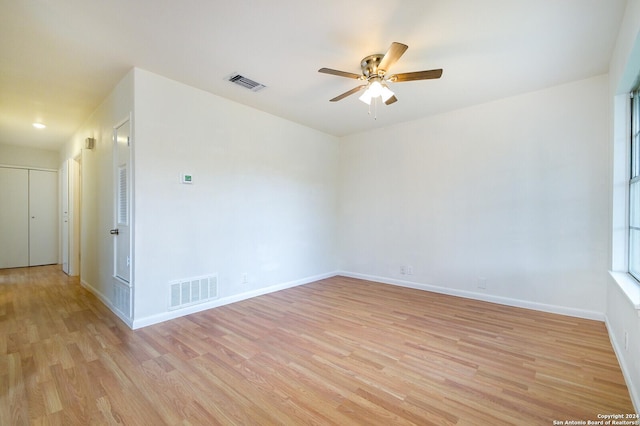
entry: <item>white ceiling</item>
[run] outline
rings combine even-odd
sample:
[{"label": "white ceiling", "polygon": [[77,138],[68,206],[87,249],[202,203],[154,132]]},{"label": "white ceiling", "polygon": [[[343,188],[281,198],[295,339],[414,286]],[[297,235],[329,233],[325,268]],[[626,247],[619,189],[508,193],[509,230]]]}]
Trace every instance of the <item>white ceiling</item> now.
[{"label": "white ceiling", "polygon": [[[0,0],[0,143],[59,149],[128,71],[135,66],[334,135],[345,135],[606,73],[627,0],[324,0],[320,1],[288,0]],[[444,68],[441,80],[396,83],[393,87],[399,102],[378,108],[377,121],[367,114],[368,108],[355,95],[333,104],[327,100],[358,85],[359,81],[318,73],[321,66],[358,73],[360,60],[369,54],[385,52],[393,40],[404,43],[410,47],[392,69],[393,73]],[[257,94],[230,83],[224,78],[234,71],[268,86]],[[31,126],[35,120],[48,124],[47,129],[38,131]]]}]

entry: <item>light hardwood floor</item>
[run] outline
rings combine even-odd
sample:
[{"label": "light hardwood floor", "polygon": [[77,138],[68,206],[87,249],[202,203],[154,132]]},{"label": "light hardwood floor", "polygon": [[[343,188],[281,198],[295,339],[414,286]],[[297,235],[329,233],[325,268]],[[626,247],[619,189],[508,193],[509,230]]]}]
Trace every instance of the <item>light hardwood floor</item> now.
[{"label": "light hardwood floor", "polygon": [[448,425],[552,425],[554,420],[597,420],[597,414],[633,413],[633,407],[603,323],[526,310],[341,277],[337,277],[232,304],[132,332],[74,279],[67,277],[56,266],[0,270],[0,425],[46,424],[77,425],[102,424],[151,425],[255,425],[281,424]]}]

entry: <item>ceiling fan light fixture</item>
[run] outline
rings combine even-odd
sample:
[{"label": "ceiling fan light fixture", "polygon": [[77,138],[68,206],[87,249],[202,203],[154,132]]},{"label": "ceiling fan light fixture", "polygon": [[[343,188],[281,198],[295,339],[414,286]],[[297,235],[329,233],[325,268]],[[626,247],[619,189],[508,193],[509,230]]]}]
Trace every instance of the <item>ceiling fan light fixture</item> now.
[{"label": "ceiling fan light fixture", "polygon": [[384,84],[377,79],[370,82],[365,91],[359,98],[360,100],[368,105],[370,105],[373,98],[381,97],[383,102],[385,102],[395,94]]},{"label": "ceiling fan light fixture", "polygon": [[381,95],[382,91],[382,85],[379,80],[373,80],[369,85],[368,89],[366,90],[370,92],[372,98],[378,97]]},{"label": "ceiling fan light fixture", "polygon": [[380,95],[382,98],[383,102],[385,102],[389,100],[393,95],[394,97],[394,92],[391,91],[386,85],[382,85],[382,87]]},{"label": "ceiling fan light fixture", "polygon": [[370,55],[361,60],[360,66],[363,73],[359,74],[327,68],[320,68],[317,72],[353,79],[358,80],[366,83],[356,87],[329,100],[331,102],[335,102],[359,92],[364,91],[358,99],[370,106],[373,98],[377,106],[377,99],[379,98],[387,105],[391,105],[398,101],[393,91],[387,86],[386,82],[403,82],[421,80],[439,79],[442,75],[443,69],[436,69],[395,74],[388,73],[389,70],[404,53],[408,49],[407,45],[397,42],[393,42],[385,54],[376,54]]},{"label": "ceiling fan light fixture", "polygon": [[359,98],[359,100],[370,106],[372,97],[370,92],[368,88]]}]

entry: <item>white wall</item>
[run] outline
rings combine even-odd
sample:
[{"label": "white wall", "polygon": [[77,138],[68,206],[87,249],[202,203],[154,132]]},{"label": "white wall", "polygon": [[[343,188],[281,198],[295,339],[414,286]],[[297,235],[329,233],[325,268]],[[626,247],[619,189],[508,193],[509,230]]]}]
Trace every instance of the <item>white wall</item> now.
[{"label": "white wall", "polygon": [[[628,164],[629,148],[628,141],[629,127],[628,94],[638,82],[640,71],[640,0],[629,0],[610,65],[609,84],[610,89],[609,98],[611,107],[610,160],[610,184],[612,189],[611,206],[611,269],[615,271],[627,271],[626,231],[628,204],[627,206]],[[626,273],[616,274],[617,281],[611,278],[608,282],[606,319],[610,337],[625,376],[636,410],[640,412],[640,312],[633,304],[640,304],[638,283],[627,277]],[[625,332],[627,343],[625,350]]]},{"label": "white wall", "polygon": [[58,151],[53,151],[12,145],[0,144],[0,165],[5,165],[36,168],[49,169],[57,170],[60,166],[59,161],[59,155]]},{"label": "white wall", "polygon": [[[80,244],[82,252],[81,258],[80,275],[82,283],[100,297],[110,307],[112,302],[113,242],[109,230],[114,227],[114,199],[112,170],[113,164],[113,148],[112,143],[113,127],[127,117],[133,109],[133,72],[129,72],[119,83],[110,94],[78,130],[72,138],[61,150],[61,161],[81,157],[82,175],[81,240]],[[84,149],[84,140],[90,136],[96,139],[95,148],[91,150]]]},{"label": "white wall", "polygon": [[[347,274],[452,293],[557,312],[602,319],[605,313],[608,248],[608,125],[607,76],[602,76],[344,138],[341,142],[341,181],[339,227],[342,268]],[[401,266],[412,266],[414,275],[402,275]],[[478,278],[486,278],[486,289],[478,289]]]},{"label": "white wall", "polygon": [[[167,313],[170,281],[218,273],[220,299],[228,300],[290,283],[299,283],[333,273],[336,269],[335,241],[337,197],[337,139],[319,132],[142,70],[135,70],[135,135],[134,139],[135,197],[134,277],[136,326],[162,320],[181,313]],[[191,173],[194,179],[191,185],[180,184],[180,173]],[[269,96],[268,89],[255,96]],[[246,272],[249,282],[243,283],[242,277]]]}]

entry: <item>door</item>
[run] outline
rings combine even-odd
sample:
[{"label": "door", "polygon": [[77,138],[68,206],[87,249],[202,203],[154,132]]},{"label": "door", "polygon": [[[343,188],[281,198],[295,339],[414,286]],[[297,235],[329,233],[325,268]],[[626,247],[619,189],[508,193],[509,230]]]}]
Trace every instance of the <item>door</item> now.
[{"label": "door", "polygon": [[80,244],[81,216],[81,196],[82,192],[81,185],[82,178],[81,155],[72,160],[69,160],[68,169],[69,184],[68,187],[68,203],[69,249],[68,253],[69,267],[69,275],[76,276],[80,276],[80,257],[81,249]]},{"label": "door", "polygon": [[65,161],[60,171],[61,210],[60,211],[62,220],[61,227],[61,247],[62,271],[69,275],[69,253],[70,249],[69,240],[69,174],[68,161]]},{"label": "door", "polygon": [[131,210],[130,201],[131,172],[130,167],[130,119],[123,123],[114,129],[114,154],[115,198],[114,202],[115,208],[115,225],[111,232],[114,236],[114,274],[116,278],[128,284],[130,283],[131,269],[131,258],[130,247],[131,243],[130,218],[130,214]]},{"label": "door", "polygon": [[0,268],[24,267],[29,265],[29,204],[28,200],[29,188],[28,184],[29,178],[29,173],[27,169],[0,168]]},{"label": "door", "polygon": [[58,264],[58,184],[57,171],[29,170],[29,266]]}]

